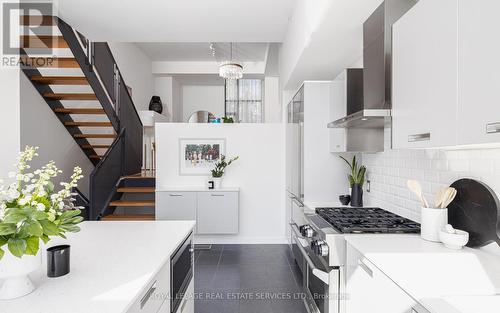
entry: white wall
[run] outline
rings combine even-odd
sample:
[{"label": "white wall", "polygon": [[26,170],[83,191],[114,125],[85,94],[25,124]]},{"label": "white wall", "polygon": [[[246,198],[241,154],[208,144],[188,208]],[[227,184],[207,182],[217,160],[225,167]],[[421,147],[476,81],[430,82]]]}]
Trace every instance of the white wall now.
[{"label": "white wall", "polygon": [[406,180],[413,179],[420,181],[425,195],[428,201],[433,200],[436,193],[439,189],[449,185],[460,178],[472,178],[482,181],[491,187],[500,198],[500,149],[485,149],[483,150],[461,150],[456,151],[436,150],[391,150],[383,153],[371,154],[363,154],[363,162],[368,168],[368,178],[371,182],[371,192],[365,194],[368,205],[376,205],[418,221],[420,220],[420,205],[416,198],[406,187]]},{"label": "white wall", "polygon": [[20,150],[21,145],[20,138],[20,94],[19,85],[20,73],[19,69],[0,68],[0,84],[1,88],[0,99],[0,130],[2,141],[2,151],[0,155],[0,179],[7,181],[8,179],[8,172],[13,171],[13,165]]},{"label": "white wall", "polygon": [[154,77],[154,94],[160,97],[163,105],[163,110],[162,114],[166,116],[171,122],[173,118],[172,111],[173,113],[173,78],[169,76]]},{"label": "white wall", "polygon": [[198,241],[217,243],[285,243],[285,214],[284,193],[285,189],[284,154],[284,129],[282,124],[189,124],[165,123],[156,125],[157,161],[156,186],[160,188],[194,186],[204,186],[207,178],[198,176],[179,176],[179,138],[226,138],[226,156],[237,156],[241,158],[229,167],[224,178],[224,185],[230,187],[240,187],[240,227],[238,235],[199,238]]},{"label": "white wall", "polygon": [[[38,157],[33,160],[32,165],[32,169],[39,168],[52,160],[55,161],[57,167],[64,172],[54,180],[56,185],[56,189],[61,187],[57,184],[61,181],[67,181],[73,170],[74,166],[79,166],[82,168],[84,177],[80,180],[78,188],[88,197],[89,183],[89,176],[94,167],[59,120],[23,73],[21,76],[21,101],[20,112],[21,116],[20,123],[20,143],[23,148],[27,145],[39,147]],[[17,131],[14,129],[8,133]]]},{"label": "white wall", "polygon": [[184,85],[182,88],[183,120],[186,123],[192,113],[202,110],[210,112],[217,117],[221,117],[224,116],[224,86],[210,86],[188,85]]},{"label": "white wall", "polygon": [[118,66],[125,82],[128,86],[132,88],[132,98],[137,110],[148,110],[149,102],[154,93],[154,83],[152,71],[152,62],[134,43],[118,42],[109,42],[109,45]]},{"label": "white wall", "polygon": [[280,96],[280,84],[279,77],[268,77],[266,76],[264,80],[264,107],[265,111],[264,116],[266,123],[278,123],[282,121],[282,108]]}]

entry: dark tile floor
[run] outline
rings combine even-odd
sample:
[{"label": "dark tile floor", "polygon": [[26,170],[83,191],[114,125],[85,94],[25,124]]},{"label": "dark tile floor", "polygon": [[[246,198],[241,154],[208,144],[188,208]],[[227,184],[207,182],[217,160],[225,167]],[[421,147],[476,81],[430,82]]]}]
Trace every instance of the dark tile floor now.
[{"label": "dark tile floor", "polygon": [[290,253],[288,245],[213,245],[210,250],[195,250],[195,313],[307,313],[302,298],[301,287],[302,281],[298,269]]}]

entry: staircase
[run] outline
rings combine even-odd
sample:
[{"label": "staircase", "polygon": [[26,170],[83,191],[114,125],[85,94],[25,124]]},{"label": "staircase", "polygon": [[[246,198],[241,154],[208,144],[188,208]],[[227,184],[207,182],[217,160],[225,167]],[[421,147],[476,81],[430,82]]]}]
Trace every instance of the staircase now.
[{"label": "staircase", "polygon": [[23,71],[86,156],[95,167],[90,176],[90,196],[88,202],[88,220],[154,220],[154,199],[155,177],[141,172],[142,160],[142,124],[122,76],[107,43],[90,41],[62,20],[54,16],[21,16],[21,25],[39,25],[41,21],[51,35],[36,36],[22,35],[20,39],[21,48],[20,52]]}]

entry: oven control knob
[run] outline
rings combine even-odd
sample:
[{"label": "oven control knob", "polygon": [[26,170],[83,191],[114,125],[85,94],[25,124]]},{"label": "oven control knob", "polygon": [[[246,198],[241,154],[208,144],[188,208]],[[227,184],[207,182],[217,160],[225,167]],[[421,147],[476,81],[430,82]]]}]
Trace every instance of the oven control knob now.
[{"label": "oven control knob", "polygon": [[308,225],[303,225],[301,226],[300,226],[299,230],[302,236],[309,238],[313,237],[314,233],[314,230]]},{"label": "oven control knob", "polygon": [[316,240],[311,243],[311,248],[317,255],[324,256],[328,256],[329,252],[329,248],[327,244],[322,240]]}]

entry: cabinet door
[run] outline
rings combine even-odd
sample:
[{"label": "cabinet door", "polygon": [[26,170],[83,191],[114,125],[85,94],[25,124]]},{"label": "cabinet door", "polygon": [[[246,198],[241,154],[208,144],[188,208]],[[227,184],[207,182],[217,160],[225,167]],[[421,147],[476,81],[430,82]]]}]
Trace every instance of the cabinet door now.
[{"label": "cabinet door", "polygon": [[393,145],[395,149],[436,147],[456,145],[457,113],[457,61],[457,29],[458,7],[457,0],[421,0],[400,19],[393,26]]},{"label": "cabinet door", "polygon": [[500,0],[484,0],[480,2],[472,0],[461,0],[459,8],[459,70],[460,74],[459,85],[458,142],[462,144],[500,143],[500,94],[499,90],[500,84],[500,38],[497,33],[500,28],[500,21],[498,17],[500,10]]},{"label": "cabinet door", "polygon": [[198,195],[197,220],[197,234],[234,234],[238,233],[239,221],[239,215],[238,192],[199,192]]},{"label": "cabinet door", "polygon": [[197,203],[196,192],[188,192],[166,191],[156,192],[155,216],[157,220],[196,220],[196,205]]},{"label": "cabinet door", "polygon": [[367,260],[355,249],[348,244],[347,248],[346,293],[349,297],[346,303],[346,312],[353,313],[379,312],[390,313],[413,313],[413,308],[417,307],[417,303],[391,280],[381,272],[371,263]]},{"label": "cabinet door", "polygon": [[[345,71],[340,75],[331,83],[330,88],[330,120],[333,121],[342,118],[346,116],[346,79],[347,79]],[[346,129],[342,128],[329,128],[330,144],[330,152],[337,153],[346,151]]]}]

